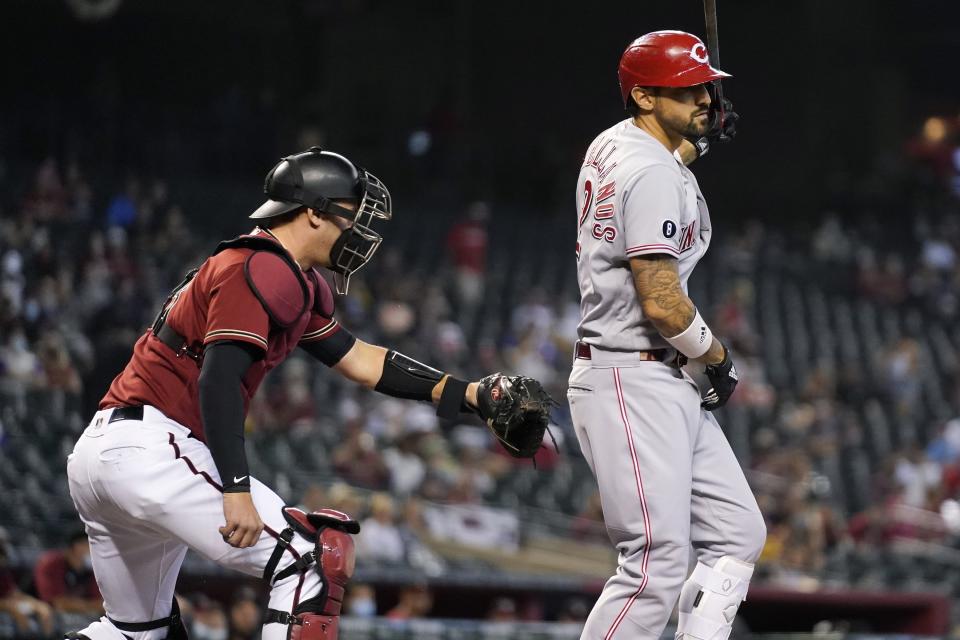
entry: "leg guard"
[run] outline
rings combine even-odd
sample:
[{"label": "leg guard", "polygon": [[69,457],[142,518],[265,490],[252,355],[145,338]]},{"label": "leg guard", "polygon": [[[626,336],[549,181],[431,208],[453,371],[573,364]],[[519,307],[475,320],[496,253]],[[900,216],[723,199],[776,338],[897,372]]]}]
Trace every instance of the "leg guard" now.
[{"label": "leg guard", "polygon": [[[265,575],[266,579],[280,580],[295,573],[301,573],[313,566],[322,578],[321,592],[316,596],[297,604],[291,613],[268,609],[264,619],[265,623],[277,622],[290,625],[289,640],[336,640],[340,614],[345,588],[355,569],[355,548],[351,535],[360,532],[359,524],[348,515],[337,511],[326,509],[308,514],[298,509],[288,507],[283,510],[285,518],[290,526],[280,534],[277,549],[266,568]],[[273,575],[279,559],[294,533],[315,542],[314,550],[300,557],[297,561]]]},{"label": "leg guard", "polygon": [[[741,602],[745,599],[753,571],[754,565],[736,559],[730,556],[724,556],[711,568],[699,561],[690,577],[683,587],[683,591],[696,590],[691,611],[680,611],[676,639],[681,640],[727,640],[732,630],[732,624]],[[682,593],[681,602],[685,599]]]}]

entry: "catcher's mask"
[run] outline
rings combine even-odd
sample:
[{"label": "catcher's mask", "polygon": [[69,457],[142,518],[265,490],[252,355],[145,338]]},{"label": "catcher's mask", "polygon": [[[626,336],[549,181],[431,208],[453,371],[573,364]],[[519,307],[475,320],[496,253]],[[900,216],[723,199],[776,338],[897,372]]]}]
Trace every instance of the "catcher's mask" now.
[{"label": "catcher's mask", "polygon": [[[334,273],[337,293],[347,294],[350,276],[370,260],[382,241],[382,236],[372,229],[375,220],[390,220],[392,216],[392,201],[388,190],[378,178],[339,154],[312,147],[306,151],[283,158],[267,175],[263,189],[269,199],[249,217],[257,219],[278,216],[304,206],[311,208],[320,213],[339,216],[349,221],[351,225],[343,230],[330,252],[330,268]],[[355,201],[356,209],[352,210],[334,201]]]}]

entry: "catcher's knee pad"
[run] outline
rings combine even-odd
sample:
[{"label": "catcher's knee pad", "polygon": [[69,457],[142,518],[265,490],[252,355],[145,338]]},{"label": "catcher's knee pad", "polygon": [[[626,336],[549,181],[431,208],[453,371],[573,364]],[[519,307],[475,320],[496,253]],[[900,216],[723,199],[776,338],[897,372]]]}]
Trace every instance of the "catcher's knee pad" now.
[{"label": "catcher's knee pad", "polygon": [[[321,590],[319,594],[296,605],[291,613],[268,609],[264,623],[275,622],[290,625],[289,640],[334,640],[337,636],[339,617],[346,586],[355,569],[355,549],[352,535],[360,531],[359,523],[344,513],[330,509],[307,513],[299,509],[288,507],[283,509],[283,515],[290,526],[280,534],[277,547],[265,570],[265,578],[277,581],[297,573],[301,573],[313,567],[322,578]],[[314,542],[314,550],[301,556],[292,564],[274,574],[278,562],[294,533]]]},{"label": "catcher's knee pad", "polygon": [[679,612],[677,638],[693,638],[697,640],[727,640],[732,630],[732,624],[741,603],[745,599],[754,568],[753,564],[736,559],[730,556],[724,556],[711,568],[699,561],[685,586],[699,589],[694,599],[691,612]]},{"label": "catcher's knee pad", "polygon": [[287,640],[337,640],[340,615],[330,615],[315,613],[303,613],[292,615],[272,609],[268,609],[263,623],[278,622],[289,625],[289,630],[286,637]]}]

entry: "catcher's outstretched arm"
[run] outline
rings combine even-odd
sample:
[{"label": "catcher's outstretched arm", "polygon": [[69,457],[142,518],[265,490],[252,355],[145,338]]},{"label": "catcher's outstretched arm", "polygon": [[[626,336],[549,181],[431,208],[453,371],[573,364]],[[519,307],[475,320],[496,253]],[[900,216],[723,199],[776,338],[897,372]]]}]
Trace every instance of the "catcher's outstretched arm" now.
[{"label": "catcher's outstretched arm", "polygon": [[[435,406],[440,403],[448,383],[451,379],[449,375],[419,362],[398,352],[379,346],[370,344],[358,339],[349,351],[340,360],[333,369],[351,381],[394,397],[432,402]],[[467,383],[457,402],[465,401],[471,407],[477,407],[477,382]]]},{"label": "catcher's outstretched arm", "polygon": [[540,447],[548,422],[549,411],[553,402],[537,381],[526,377],[493,374],[475,382],[468,382],[451,376],[395,351],[356,340],[352,347],[332,368],[351,381],[394,397],[433,402],[438,408],[437,414],[444,419],[454,419],[462,411],[476,411],[487,424],[494,435],[509,453],[517,457],[533,457]]}]

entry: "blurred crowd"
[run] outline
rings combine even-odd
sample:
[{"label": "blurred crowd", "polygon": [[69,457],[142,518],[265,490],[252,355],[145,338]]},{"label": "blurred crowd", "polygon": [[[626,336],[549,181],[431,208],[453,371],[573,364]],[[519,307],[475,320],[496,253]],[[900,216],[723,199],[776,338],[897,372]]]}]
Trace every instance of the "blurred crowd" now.
[{"label": "blurred crowd", "polygon": [[[731,223],[712,248],[709,270],[729,276],[708,311],[717,334],[727,338],[737,354],[743,381],[730,407],[762,418],[759,428],[750,428],[746,463],[770,532],[761,566],[766,579],[795,584],[816,581],[830,552],[842,545],[883,545],[904,537],[954,545],[960,528],[960,406],[951,405],[952,415],[925,415],[919,384],[927,365],[920,333],[928,322],[954,323],[960,313],[960,208],[951,190],[927,181],[911,192],[924,167],[902,164],[887,189],[923,195],[898,204],[906,213],[887,224],[884,210],[861,206],[820,215],[812,234],[755,222]],[[0,224],[0,393],[13,403],[38,392],[69,429],[78,432],[171,286],[211,251],[218,238],[198,237],[164,180],[131,175],[115,192],[96,193],[81,166],[51,158],[37,167],[22,193],[4,203]],[[414,565],[428,574],[442,570],[444,561],[421,541],[434,535],[425,503],[484,505],[519,464],[498,450],[479,424],[441,425],[429,406],[395,400],[345,385],[333,375],[318,376],[319,365],[298,354],[271,375],[251,405],[247,430],[295,434],[331,428],[329,462],[338,482],[310,487],[300,500],[307,508],[330,506],[364,516],[359,552],[366,561]],[[387,241],[375,259],[352,282],[351,295],[338,301],[340,322],[365,340],[388,345],[446,371],[473,378],[496,370],[522,372],[542,380],[557,398],[563,398],[578,315],[577,299],[538,287],[507,309],[498,307],[498,293],[489,287],[490,222],[496,214],[481,201],[444,223],[443,255],[408,266],[409,253]],[[812,365],[799,380],[778,377],[766,347],[755,273],[770,266],[773,255],[779,268],[797,270],[828,294],[916,311],[914,333],[879,345],[871,372]],[[863,407],[873,398],[891,409],[889,420],[928,418],[934,437],[893,447],[871,474],[869,505],[840,500],[824,468],[864,441]],[[226,638],[247,617],[241,597],[228,612],[201,598],[184,599],[199,637]],[[16,618],[29,610],[39,625],[49,624],[49,607],[73,606],[40,594],[28,597],[0,572],[4,609]],[[562,408],[555,419],[559,452],[546,447],[537,458],[540,472],[547,475],[566,465],[582,465]],[[596,495],[588,491],[568,514],[590,522],[603,518]],[[429,595],[405,594],[390,613],[400,616],[430,608]],[[947,368],[947,398],[959,397],[960,377]],[[352,607],[369,612],[363,588],[353,587]],[[70,576],[81,571],[68,551],[58,565]],[[495,334],[483,328],[483,314],[504,318]],[[503,602],[490,615],[506,615],[513,604]],[[872,191],[868,203],[884,199]]]}]

